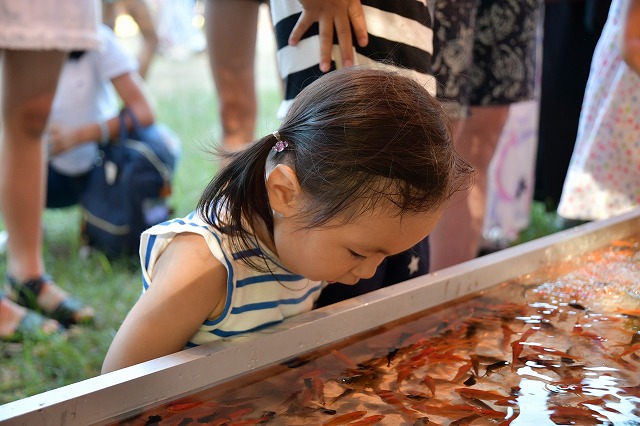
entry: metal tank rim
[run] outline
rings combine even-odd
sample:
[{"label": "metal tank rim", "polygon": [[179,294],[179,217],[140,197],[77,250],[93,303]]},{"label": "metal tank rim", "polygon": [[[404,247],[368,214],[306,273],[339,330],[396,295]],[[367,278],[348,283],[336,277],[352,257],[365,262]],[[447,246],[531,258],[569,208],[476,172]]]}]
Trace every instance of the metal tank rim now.
[{"label": "metal tank rim", "polygon": [[591,222],[426,275],[329,306],[290,318],[277,325],[258,332],[193,348],[100,376],[88,379],[0,406],[0,423],[10,425],[105,425],[129,418],[139,412],[184,396],[225,383],[258,370],[310,352],[386,324],[539,269],[544,266],[601,247],[615,240],[640,233],[640,207],[627,213],[606,220]]}]

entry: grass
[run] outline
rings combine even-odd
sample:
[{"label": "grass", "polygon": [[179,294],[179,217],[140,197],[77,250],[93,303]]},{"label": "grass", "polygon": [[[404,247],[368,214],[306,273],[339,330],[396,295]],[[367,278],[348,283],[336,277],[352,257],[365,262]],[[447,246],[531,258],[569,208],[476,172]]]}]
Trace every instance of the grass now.
[{"label": "grass", "polygon": [[[76,207],[57,211],[47,211],[44,216],[46,269],[61,286],[76,296],[94,306],[97,312],[97,323],[95,327],[74,329],[67,337],[56,336],[40,341],[28,341],[21,344],[0,343],[0,405],[98,375],[106,352],[118,328],[141,292],[140,270],[136,259],[111,261],[96,251],[84,257],[79,254],[79,212]],[[172,202],[179,217],[193,210],[200,193],[217,168],[206,152],[220,132],[215,95],[208,69],[206,56],[200,55],[185,62],[175,62],[159,57],[154,64],[149,79],[150,91],[155,98],[158,121],[167,125],[179,135],[183,144],[182,158],[176,172]],[[269,133],[278,125],[275,116],[281,93],[276,84],[263,84],[259,82],[260,118],[258,124],[257,134]],[[546,212],[542,204],[534,203],[530,228],[524,231],[519,242],[557,231],[552,216]],[[5,275],[5,263],[0,260],[0,277]]]}]

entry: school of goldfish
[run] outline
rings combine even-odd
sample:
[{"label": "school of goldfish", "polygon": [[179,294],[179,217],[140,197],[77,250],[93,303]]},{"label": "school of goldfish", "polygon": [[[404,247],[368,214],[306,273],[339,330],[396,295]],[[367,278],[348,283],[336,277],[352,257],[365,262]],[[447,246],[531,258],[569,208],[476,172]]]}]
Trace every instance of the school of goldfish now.
[{"label": "school of goldfish", "polygon": [[137,415],[119,424],[162,425],[350,425],[516,425],[521,424],[640,425],[640,244],[636,238],[612,243],[609,247],[494,287],[479,294],[430,310],[398,324],[393,324],[324,351],[292,360],[254,381],[245,381],[236,388],[226,385],[224,391],[213,388]]}]

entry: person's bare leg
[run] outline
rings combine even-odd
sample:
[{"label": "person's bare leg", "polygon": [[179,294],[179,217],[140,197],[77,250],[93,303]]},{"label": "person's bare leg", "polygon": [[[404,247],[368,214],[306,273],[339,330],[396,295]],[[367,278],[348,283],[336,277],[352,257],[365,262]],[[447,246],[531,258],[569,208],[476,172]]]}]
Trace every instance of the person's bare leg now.
[{"label": "person's bare leg", "polygon": [[[62,51],[20,51],[4,50],[2,54],[2,93],[1,110],[4,136],[0,142],[0,208],[9,237],[7,243],[7,273],[20,282],[42,276],[45,270],[42,254],[42,230],[41,223],[45,202],[46,180],[45,148],[42,137],[47,122],[61,69],[66,56]],[[45,285],[38,297],[38,303],[46,311],[54,310],[67,293],[52,285]]]},{"label": "person's bare leg", "polygon": [[[15,332],[23,318],[27,315],[28,310],[21,306],[4,297],[0,297],[0,340],[8,337],[14,335]],[[40,327],[40,331],[46,334],[49,334],[57,331],[60,326],[58,322],[54,320],[45,320]]]},{"label": "person's bare leg", "polygon": [[102,1],[102,22],[113,30],[115,29],[117,14],[116,3],[110,2]]},{"label": "person's bare leg", "polygon": [[486,206],[488,179],[488,170],[508,115],[509,105],[500,106],[470,107],[470,117],[458,124],[454,142],[457,152],[475,168],[476,172],[474,184],[470,192],[457,194],[452,198],[439,223],[430,235],[431,253],[431,270],[436,271],[475,258],[479,249]]},{"label": "person's bare leg", "polygon": [[142,78],[146,78],[152,61],[158,48],[159,40],[154,19],[147,0],[126,0],[123,4],[127,12],[137,24],[141,35],[143,39],[143,43],[140,51],[138,55],[139,69],[139,73]]},{"label": "person's bare leg", "polygon": [[207,45],[212,75],[218,95],[223,134],[222,143],[225,148],[232,150],[240,149],[254,139],[256,122],[257,106],[254,76],[254,65],[259,3],[253,0],[205,0],[205,21],[207,37]]},{"label": "person's bare leg", "polygon": [[0,148],[0,206],[9,235],[7,259],[8,271],[19,280],[42,275],[44,268],[41,252],[41,219],[44,206],[46,182],[45,153],[42,135],[48,119],[60,72],[65,56],[64,52],[50,51],[14,51],[8,50],[3,52],[2,109],[4,135]]}]

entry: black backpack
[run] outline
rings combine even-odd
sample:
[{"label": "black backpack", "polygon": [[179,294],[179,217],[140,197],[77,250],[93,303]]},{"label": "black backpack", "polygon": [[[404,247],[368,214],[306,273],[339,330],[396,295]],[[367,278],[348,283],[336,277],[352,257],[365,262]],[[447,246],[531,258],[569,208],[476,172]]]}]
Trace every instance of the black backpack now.
[{"label": "black backpack", "polygon": [[[84,244],[102,251],[110,258],[138,255],[140,234],[149,227],[169,219],[172,213],[168,203],[168,198],[171,193],[171,182],[176,161],[175,155],[171,152],[158,125],[141,127],[135,115],[128,109],[124,109],[120,115],[120,133],[119,137],[100,147],[96,160],[96,164],[90,173],[86,187],[80,201],[82,212],[82,228],[81,232]],[[124,117],[129,118],[133,124],[132,130],[128,132]]]}]

